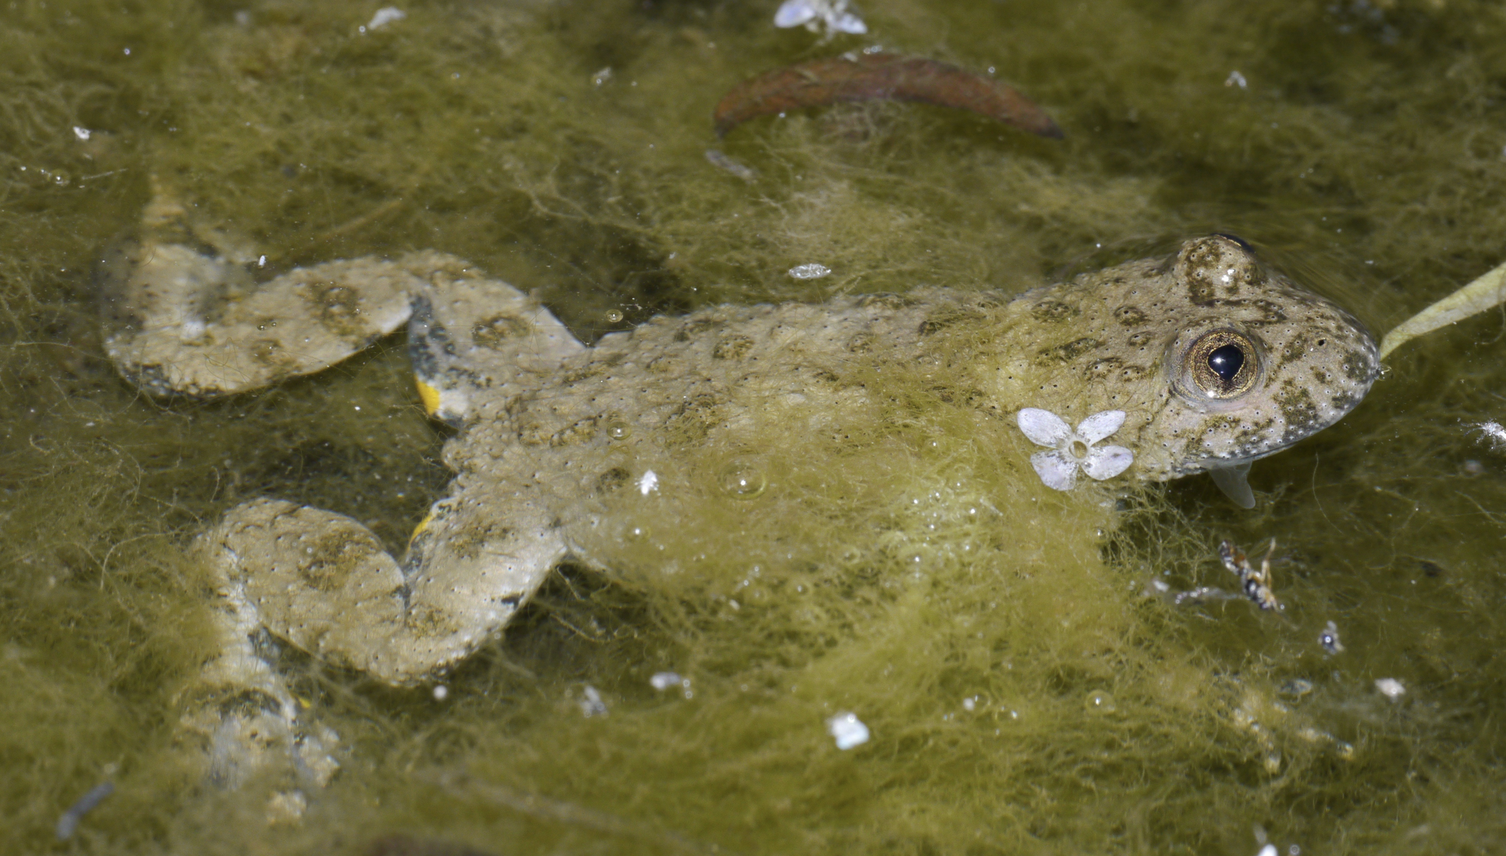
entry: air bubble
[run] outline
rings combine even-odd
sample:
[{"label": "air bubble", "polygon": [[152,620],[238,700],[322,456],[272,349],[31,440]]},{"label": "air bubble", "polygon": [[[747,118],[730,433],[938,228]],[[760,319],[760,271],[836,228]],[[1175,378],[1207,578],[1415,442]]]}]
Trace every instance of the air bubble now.
[{"label": "air bubble", "polygon": [[1116,703],[1111,694],[1101,690],[1096,690],[1088,694],[1085,705],[1086,709],[1090,714],[1103,715],[1114,713],[1117,709]]},{"label": "air bubble", "polygon": [[762,494],[767,486],[767,478],[762,469],[758,467],[757,462],[750,459],[738,458],[727,463],[718,475],[718,485],[725,494],[736,499],[753,499]]}]

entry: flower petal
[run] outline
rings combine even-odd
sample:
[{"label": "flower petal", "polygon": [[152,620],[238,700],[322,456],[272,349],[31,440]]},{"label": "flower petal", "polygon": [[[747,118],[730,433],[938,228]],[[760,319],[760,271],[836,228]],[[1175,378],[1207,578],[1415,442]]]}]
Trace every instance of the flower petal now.
[{"label": "flower petal", "polygon": [[1031,457],[1031,463],[1044,484],[1053,489],[1063,491],[1071,490],[1076,484],[1077,463],[1058,450],[1052,450],[1035,453]]},{"label": "flower petal", "polygon": [[1062,419],[1049,411],[1036,408],[1024,408],[1018,413],[1017,422],[1022,432],[1035,444],[1048,447],[1057,447],[1063,445],[1072,435],[1071,427]]},{"label": "flower petal", "polygon": [[795,27],[806,23],[817,17],[819,11],[807,0],[787,0],[778,9],[774,20],[775,26],[781,28]]},{"label": "flower petal", "polygon": [[1106,480],[1122,473],[1133,463],[1133,452],[1128,448],[1110,445],[1102,447],[1093,448],[1082,465],[1084,472],[1095,480]]},{"label": "flower petal", "polygon": [[1109,410],[1093,414],[1082,421],[1078,427],[1078,432],[1089,445],[1096,443],[1114,434],[1123,424],[1126,418],[1125,412],[1121,410]]},{"label": "flower petal", "polygon": [[828,25],[833,31],[859,35],[868,33],[866,25],[856,14],[849,12],[844,12],[828,20]]}]

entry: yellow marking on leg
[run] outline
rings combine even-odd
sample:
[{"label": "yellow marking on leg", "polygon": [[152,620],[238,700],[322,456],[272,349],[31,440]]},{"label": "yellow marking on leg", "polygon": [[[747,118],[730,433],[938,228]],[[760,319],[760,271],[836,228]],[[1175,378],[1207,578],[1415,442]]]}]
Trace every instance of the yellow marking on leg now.
[{"label": "yellow marking on leg", "polygon": [[[409,547],[425,531],[434,520],[436,516],[436,513],[431,506],[429,513],[417,525],[411,534],[408,540]],[[419,384],[422,388],[422,383]]]},{"label": "yellow marking on leg", "polygon": [[435,416],[439,408],[441,395],[440,390],[415,376],[415,381],[422,405],[427,415],[431,417]]}]

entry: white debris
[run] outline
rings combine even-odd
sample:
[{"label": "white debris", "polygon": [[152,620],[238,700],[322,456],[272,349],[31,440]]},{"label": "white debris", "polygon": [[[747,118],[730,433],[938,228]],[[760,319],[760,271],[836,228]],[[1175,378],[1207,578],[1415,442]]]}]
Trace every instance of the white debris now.
[{"label": "white debris", "polygon": [[436,701],[444,701],[448,695],[448,688],[444,685],[440,684],[435,686],[432,691],[433,697]]},{"label": "white debris", "polygon": [[401,20],[407,17],[406,13],[396,7],[384,7],[377,10],[370,21],[360,30],[364,32],[377,29],[393,22]]},{"label": "white debris", "polygon": [[608,713],[608,709],[598,690],[592,686],[586,685],[583,690],[582,697],[577,703],[585,717],[604,716]]},{"label": "white debris", "polygon": [[640,478],[638,482],[638,487],[642,496],[647,496],[651,493],[657,490],[659,482],[658,476],[651,470],[647,470]]},{"label": "white debris", "polygon": [[1485,421],[1487,422],[1476,423],[1470,426],[1481,435],[1481,442],[1489,442],[1492,451],[1499,451],[1506,447],[1506,428],[1496,421]]},{"label": "white debris", "polygon": [[809,263],[796,266],[788,270],[788,275],[799,280],[815,279],[825,277],[831,273],[830,269],[818,263]]},{"label": "white debris", "polygon": [[1391,700],[1395,700],[1404,694],[1406,690],[1404,686],[1398,679],[1391,678],[1378,679],[1374,682],[1376,689]]},{"label": "white debris", "polygon": [[776,27],[785,28],[801,26],[815,33],[824,24],[829,34],[844,33],[861,35],[867,33],[867,27],[858,14],[848,9],[849,0],[785,0],[777,10],[774,21]]},{"label": "white debris", "polygon": [[1338,630],[1335,622],[1328,621],[1324,630],[1320,633],[1319,642],[1328,654],[1336,654],[1343,651],[1344,647],[1339,638]]},{"label": "white debris", "polygon": [[661,692],[677,686],[687,683],[682,677],[675,672],[669,671],[664,672],[658,672],[651,676],[650,681],[651,686],[656,690]]},{"label": "white debris", "polygon": [[1257,856],[1278,856],[1278,849],[1272,844],[1267,843],[1258,853]]},{"label": "white debris", "polygon": [[1237,70],[1233,70],[1229,75],[1224,82],[1225,87],[1231,87],[1236,86],[1242,89],[1247,88],[1247,79]]},{"label": "white debris", "polygon": [[866,725],[857,718],[856,714],[849,712],[842,712],[826,720],[827,730],[835,740],[837,748],[844,751],[866,743],[870,737],[870,732]]},{"label": "white debris", "polygon": [[114,784],[106,780],[89,791],[62,814],[55,827],[55,835],[58,841],[65,841],[72,837],[84,815],[96,807],[114,791]]},{"label": "white debris", "polygon": [[757,171],[750,167],[728,156],[716,149],[707,149],[704,154],[708,162],[717,167],[724,170],[745,181],[754,181],[757,177]]},{"label": "white debris", "polygon": [[72,130],[76,138],[80,141],[88,141],[92,134],[92,130],[78,126],[73,126]]},{"label": "white debris", "polygon": [[612,79],[614,72],[611,66],[606,66],[594,73],[591,78],[593,86],[600,86]]}]

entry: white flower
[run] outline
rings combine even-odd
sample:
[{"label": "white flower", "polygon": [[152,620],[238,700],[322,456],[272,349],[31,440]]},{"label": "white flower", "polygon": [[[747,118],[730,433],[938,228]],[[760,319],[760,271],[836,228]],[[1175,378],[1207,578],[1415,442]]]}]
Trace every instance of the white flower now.
[{"label": "white flower", "polygon": [[1051,449],[1031,455],[1031,463],[1046,486],[1063,491],[1074,488],[1078,468],[1095,480],[1109,479],[1125,471],[1133,461],[1133,451],[1120,446],[1095,446],[1101,441],[1113,434],[1123,425],[1126,415],[1124,411],[1112,410],[1096,413],[1083,420],[1074,432],[1066,421],[1051,412],[1036,408],[1024,408],[1018,415],[1018,426],[1032,442]]},{"label": "white flower", "polygon": [[848,0],[785,0],[777,10],[774,23],[777,27],[786,28],[804,25],[808,30],[817,31],[819,18],[830,33],[866,34],[868,28],[856,13],[847,11]]}]

